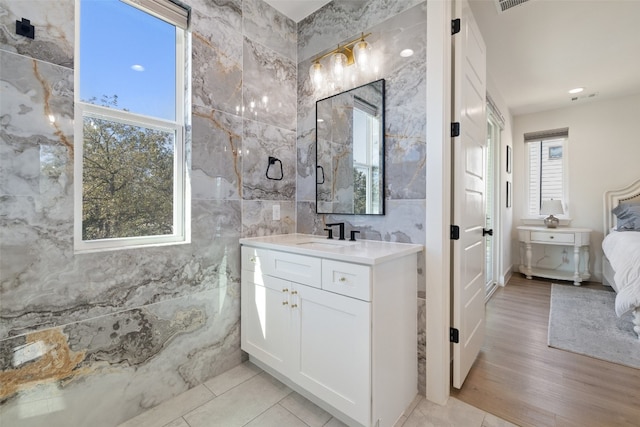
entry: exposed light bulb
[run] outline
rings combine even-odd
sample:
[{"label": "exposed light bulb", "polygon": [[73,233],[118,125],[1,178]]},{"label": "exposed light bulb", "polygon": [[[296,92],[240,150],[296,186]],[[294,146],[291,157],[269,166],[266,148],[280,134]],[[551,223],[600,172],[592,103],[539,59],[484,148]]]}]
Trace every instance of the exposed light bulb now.
[{"label": "exposed light bulb", "polygon": [[330,64],[331,72],[333,77],[336,82],[341,82],[343,78],[345,73],[345,69],[347,66],[347,57],[342,53],[338,52],[331,56]]},{"label": "exposed light bulb", "polygon": [[371,45],[363,39],[354,46],[353,50],[355,61],[359,69],[363,71],[367,71],[369,66],[370,59]]},{"label": "exposed light bulb", "polygon": [[324,79],[323,72],[323,67],[318,60],[311,65],[309,70],[310,78],[316,88],[320,88]]}]

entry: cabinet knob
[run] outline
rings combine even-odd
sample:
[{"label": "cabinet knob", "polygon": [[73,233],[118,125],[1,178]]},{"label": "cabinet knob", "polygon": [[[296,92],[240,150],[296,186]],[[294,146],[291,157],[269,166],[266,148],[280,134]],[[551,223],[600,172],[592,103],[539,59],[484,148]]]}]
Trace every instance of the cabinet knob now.
[{"label": "cabinet knob", "polygon": [[347,279],[344,277],[340,277],[339,281],[342,282],[346,282]]},{"label": "cabinet knob", "polygon": [[256,258],[255,257],[251,257],[250,260],[250,262],[254,263],[256,262]]},{"label": "cabinet knob", "polygon": [[297,304],[292,304],[291,307],[293,309],[297,308]]},{"label": "cabinet knob", "polygon": [[550,239],[554,239],[554,236],[550,236]]},{"label": "cabinet knob", "polygon": [[288,301],[284,301],[283,300],[282,305],[288,305],[289,304]]},{"label": "cabinet knob", "polygon": [[292,295],[296,295],[299,293],[295,290],[294,290],[292,291],[291,292]]},{"label": "cabinet knob", "polygon": [[288,292],[289,291],[288,288],[284,288],[283,287],[282,292]]}]

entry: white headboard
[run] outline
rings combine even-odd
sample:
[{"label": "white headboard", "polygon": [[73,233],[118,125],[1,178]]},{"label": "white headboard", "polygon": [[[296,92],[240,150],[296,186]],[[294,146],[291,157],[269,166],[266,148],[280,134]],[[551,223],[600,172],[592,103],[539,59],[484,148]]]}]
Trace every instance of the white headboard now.
[{"label": "white headboard", "polygon": [[610,211],[617,206],[620,202],[631,201],[635,201],[640,202],[640,179],[621,189],[608,191],[604,195],[604,234],[607,235],[616,224],[616,217]]}]

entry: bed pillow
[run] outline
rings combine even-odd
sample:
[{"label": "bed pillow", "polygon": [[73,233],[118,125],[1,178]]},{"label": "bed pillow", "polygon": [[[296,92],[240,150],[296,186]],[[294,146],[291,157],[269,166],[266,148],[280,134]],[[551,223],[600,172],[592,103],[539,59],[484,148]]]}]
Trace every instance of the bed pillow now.
[{"label": "bed pillow", "polygon": [[640,202],[634,202],[630,203],[621,203],[611,211],[617,218],[617,224],[616,229],[619,231],[640,231]]}]

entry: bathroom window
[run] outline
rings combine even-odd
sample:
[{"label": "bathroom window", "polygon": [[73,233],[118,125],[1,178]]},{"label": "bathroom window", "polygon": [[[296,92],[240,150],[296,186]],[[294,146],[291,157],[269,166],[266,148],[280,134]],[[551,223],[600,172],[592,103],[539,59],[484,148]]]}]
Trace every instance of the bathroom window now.
[{"label": "bathroom window", "polygon": [[380,170],[379,141],[380,121],[376,107],[355,96],[353,114],[353,159],[354,181],[354,214],[364,214],[368,212],[374,212],[374,206],[379,206],[380,201],[379,186],[375,186],[372,182],[378,182]]},{"label": "bathroom window", "polygon": [[567,151],[568,129],[564,128],[525,134],[525,142],[527,165],[527,212],[529,218],[541,218],[540,209],[542,201],[551,199],[562,200],[566,212],[559,217],[568,217],[568,194],[566,174],[567,166]]},{"label": "bathroom window", "polygon": [[185,98],[185,40],[190,11],[174,0],[79,0],[79,39],[76,55],[75,196],[75,248],[78,252],[189,242],[189,233],[185,149],[185,112],[183,107]]}]

